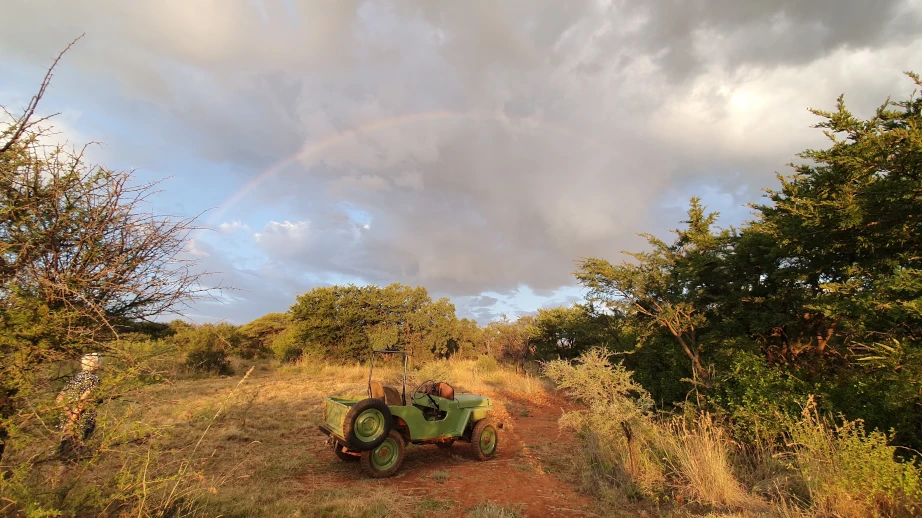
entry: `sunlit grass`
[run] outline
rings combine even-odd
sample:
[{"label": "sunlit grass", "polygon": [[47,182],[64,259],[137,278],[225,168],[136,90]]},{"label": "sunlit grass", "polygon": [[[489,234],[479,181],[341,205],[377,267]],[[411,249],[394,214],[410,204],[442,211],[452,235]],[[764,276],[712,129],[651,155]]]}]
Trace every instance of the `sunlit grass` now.
[{"label": "sunlit grass", "polygon": [[[366,390],[368,367],[363,365],[333,365],[300,363],[256,368],[246,382],[237,387],[242,375],[202,379],[192,378],[150,387],[146,393],[145,419],[160,432],[145,446],[156,450],[159,455],[181,457],[201,438],[191,469],[204,491],[200,503],[207,514],[227,517],[262,516],[427,516],[427,509],[437,514],[451,508],[453,503],[378,491],[374,481],[362,478],[355,464],[343,463],[322,446],[324,438],[317,428],[321,421],[322,401],[328,395],[363,396]],[[421,377],[430,376],[452,383],[458,392],[477,392],[490,395],[514,391],[525,396],[538,394],[549,386],[544,381],[526,378],[500,369],[487,373],[478,373],[474,361],[438,362],[411,371],[407,391],[412,391]],[[399,386],[403,370],[386,366],[375,368],[375,378]],[[438,471],[429,475],[435,483],[451,478],[448,471]],[[343,476],[349,478],[351,487],[347,490],[337,486],[336,479]],[[239,361],[234,369],[241,374],[249,368],[246,361]],[[223,404],[227,405],[220,416],[211,423],[216,411]],[[498,413],[503,414],[502,404],[497,400]],[[211,421],[207,434],[201,435]]]}]

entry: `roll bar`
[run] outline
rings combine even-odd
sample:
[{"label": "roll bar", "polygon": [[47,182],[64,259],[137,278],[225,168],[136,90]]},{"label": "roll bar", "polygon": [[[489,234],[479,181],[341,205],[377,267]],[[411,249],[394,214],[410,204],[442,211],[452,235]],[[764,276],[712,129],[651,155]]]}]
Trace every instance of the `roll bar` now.
[{"label": "roll bar", "polygon": [[370,383],[372,379],[375,357],[376,354],[394,354],[403,355],[404,359],[403,364],[403,373],[402,396],[403,404],[406,405],[406,384],[408,359],[409,355],[406,351],[392,350],[373,350],[371,356],[371,361],[369,373],[367,390],[369,398],[371,395],[371,387]]}]

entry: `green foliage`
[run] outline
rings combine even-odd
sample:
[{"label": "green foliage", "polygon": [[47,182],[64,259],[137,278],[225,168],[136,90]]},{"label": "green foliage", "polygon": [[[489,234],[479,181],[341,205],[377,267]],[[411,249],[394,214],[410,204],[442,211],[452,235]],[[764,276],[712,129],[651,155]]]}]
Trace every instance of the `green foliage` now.
[{"label": "green foliage", "polygon": [[242,338],[236,327],[231,325],[222,323],[223,324],[206,324],[199,326],[186,328],[177,332],[172,339],[186,355],[185,365],[192,370],[203,372],[212,372],[220,374],[231,374],[229,355],[239,349]]},{"label": "green foliage", "polygon": [[300,360],[305,352],[305,345],[302,338],[305,333],[296,325],[288,328],[273,337],[270,348],[277,360],[284,362],[292,362]]},{"label": "green foliage", "polygon": [[731,234],[727,231],[711,232],[718,213],[706,214],[698,198],[692,198],[685,229],[674,230],[675,240],[669,244],[649,234],[643,234],[653,250],[647,252],[628,253],[636,262],[614,265],[602,259],[591,258],[582,260],[576,273],[577,279],[590,290],[589,299],[606,306],[630,319],[638,334],[639,347],[665,333],[671,336],[690,362],[692,376],[705,382],[710,376],[702,361],[702,352],[711,344],[707,334],[709,318],[713,313],[714,305],[725,291],[721,260],[726,253]]},{"label": "green foliage", "polygon": [[592,347],[598,346],[623,350],[625,334],[621,328],[622,319],[619,313],[597,312],[595,305],[591,303],[579,304],[569,307],[561,307],[546,309],[540,308],[528,327],[529,340],[534,350],[534,358],[541,360],[548,360],[556,358],[573,359]]},{"label": "green foliage", "polygon": [[[617,265],[596,257],[582,260],[575,276],[589,291],[588,299],[618,316],[622,336],[636,336],[636,350],[610,339],[607,347],[627,353],[625,363],[638,371],[637,379],[664,405],[683,403],[692,387],[698,391],[694,400],[733,416],[740,438],[776,437],[781,428],[772,425],[771,415],[795,413],[797,399],[814,392],[827,407],[843,412],[848,419],[862,418],[870,429],[895,429],[899,443],[922,448],[922,395],[917,391],[922,379],[922,254],[919,214],[922,210],[922,98],[916,92],[906,101],[884,103],[868,121],[851,114],[841,96],[834,111],[812,110],[823,119],[817,126],[831,139],[830,148],[804,150],[793,175],[779,178],[781,189],[767,191],[767,203],[753,206],[756,218],[737,229],[715,230],[716,214],[708,214],[697,198],[692,198],[684,228],[675,230],[671,243],[647,234],[648,250],[629,254],[632,260]],[[548,338],[531,338],[542,345],[570,342],[558,331],[567,326],[555,322]],[[566,321],[561,310],[547,316],[547,322]],[[918,87],[920,77],[909,74]],[[535,337],[547,335],[540,327]]]},{"label": "green foliage", "polygon": [[433,358],[445,358],[457,352],[464,346],[470,347],[476,336],[469,321],[459,321],[455,315],[455,307],[446,299],[432,300],[424,288],[393,284],[383,288],[372,286],[341,286],[319,287],[299,296],[290,310],[291,320],[297,324],[298,339],[310,350],[336,360],[365,360],[370,349],[397,349],[409,351],[417,362]]},{"label": "green foliage", "polygon": [[275,339],[292,325],[290,315],[283,313],[270,313],[256,319],[249,323],[240,327],[239,331],[243,338],[237,353],[244,359],[267,355],[272,352],[272,345]]},{"label": "green foliage", "polygon": [[732,418],[736,437],[757,444],[778,439],[784,431],[784,424],[778,416],[794,416],[799,413],[804,399],[818,388],[809,385],[790,373],[768,365],[763,357],[744,351],[737,351],[729,368],[722,376],[717,385],[718,389],[713,392],[713,400],[718,406],[727,410]]},{"label": "green foliage", "polygon": [[890,437],[882,431],[866,432],[862,421],[852,421],[833,426],[819,414],[813,399],[804,408],[800,420],[789,420],[787,427],[794,451],[792,455],[794,464],[801,474],[809,490],[813,508],[832,514],[843,516],[915,516],[922,511],[922,470],[913,462],[895,460],[896,448],[890,445]]}]

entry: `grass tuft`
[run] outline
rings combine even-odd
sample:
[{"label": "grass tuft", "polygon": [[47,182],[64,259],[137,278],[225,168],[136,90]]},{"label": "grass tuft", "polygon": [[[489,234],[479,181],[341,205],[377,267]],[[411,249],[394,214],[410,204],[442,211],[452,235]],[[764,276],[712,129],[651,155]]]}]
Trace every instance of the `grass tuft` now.
[{"label": "grass tuft", "polygon": [[466,510],[465,517],[470,518],[520,518],[523,514],[523,504],[517,504],[514,506],[503,506],[499,504],[491,502],[484,502],[471,507]]}]

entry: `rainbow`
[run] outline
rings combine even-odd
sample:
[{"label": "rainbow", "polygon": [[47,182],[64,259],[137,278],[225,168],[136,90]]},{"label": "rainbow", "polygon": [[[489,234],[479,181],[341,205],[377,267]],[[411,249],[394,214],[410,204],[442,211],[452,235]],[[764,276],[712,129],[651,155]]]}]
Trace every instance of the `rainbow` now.
[{"label": "rainbow", "polygon": [[[295,153],[277,162],[258,174],[232,195],[220,204],[209,220],[207,226],[213,226],[232,207],[245,198],[261,184],[294,162],[307,159],[344,142],[352,140],[364,135],[404,125],[423,122],[447,120],[464,120],[480,122],[499,122],[507,125],[516,123],[501,113],[458,112],[446,111],[426,111],[396,117],[377,120],[335,133],[320,139],[309,141]],[[512,126],[517,129],[527,128],[553,132],[576,140],[598,145],[597,141],[575,132],[571,129],[542,119],[524,118],[522,127]]]}]

